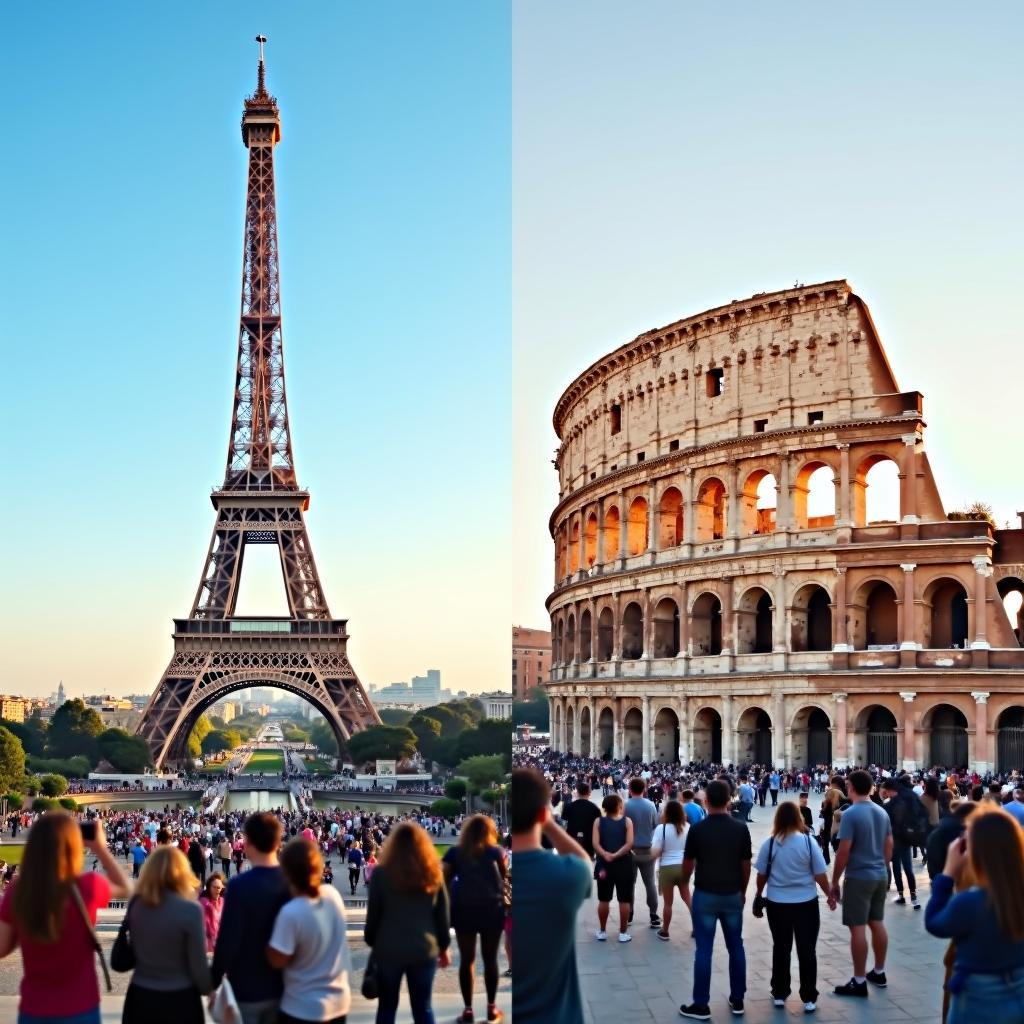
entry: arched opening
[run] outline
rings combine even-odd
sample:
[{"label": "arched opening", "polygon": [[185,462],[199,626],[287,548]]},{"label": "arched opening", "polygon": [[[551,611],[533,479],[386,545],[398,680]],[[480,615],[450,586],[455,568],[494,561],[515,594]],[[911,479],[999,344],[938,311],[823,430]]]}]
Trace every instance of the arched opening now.
[{"label": "arched opening", "polygon": [[604,707],[598,717],[598,757],[605,759],[612,757],[614,740],[614,715],[610,708]]},{"label": "arched opening", "polygon": [[581,756],[590,756],[591,748],[591,730],[592,728],[590,707],[585,705],[580,712],[580,752]]},{"label": "arched opening", "polygon": [[736,747],[737,764],[756,764],[766,766],[772,765],[772,728],[770,716],[762,708],[752,707],[743,712],[737,724]]},{"label": "arched opening", "polygon": [[585,663],[591,661],[593,656],[592,651],[592,616],[590,610],[586,609],[582,613],[580,617],[580,635],[579,639],[580,657],[580,661]]},{"label": "arched opening", "polygon": [[643,654],[644,639],[643,632],[643,612],[640,605],[635,602],[630,602],[626,607],[623,613],[622,630],[622,659],[627,660],[635,660],[641,658]]},{"label": "arched opening", "polygon": [[855,733],[855,753],[856,763],[864,765],[873,765],[884,768],[894,768],[897,761],[897,722],[893,712],[882,706],[874,705],[863,710],[858,718],[859,723]]},{"label": "arched opening", "polygon": [[683,525],[683,507],[682,496],[679,490],[674,487],[669,487],[663,494],[659,503],[657,515],[658,547],[662,550],[668,549],[683,543],[684,536]]},{"label": "arched opening", "polygon": [[653,633],[654,631],[653,644],[654,648],[652,653],[654,658],[665,658],[676,657],[680,652],[680,619],[678,606],[675,601],[670,598],[664,598],[659,601],[654,610]]},{"label": "arched opening", "polygon": [[968,761],[968,751],[967,718],[960,710],[950,704],[939,704],[928,713],[929,747],[929,764],[960,768],[966,766]]},{"label": "arched opening", "polygon": [[598,615],[598,649],[597,656],[599,661],[606,662],[612,660],[614,645],[614,617],[611,609],[605,606]]},{"label": "arched opening", "polygon": [[597,555],[597,543],[598,531],[596,514],[592,513],[587,517],[584,535],[584,568],[590,569],[595,563]]},{"label": "arched opening", "polygon": [[887,581],[869,581],[859,589],[856,600],[850,606],[851,641],[855,649],[882,649],[895,647],[898,643],[898,613],[897,596],[893,587]]},{"label": "arched opening", "polygon": [[580,525],[578,520],[574,520],[571,529],[569,548],[569,575],[575,574],[580,569],[579,555]]},{"label": "arched opening", "polygon": [[794,597],[791,612],[791,651],[797,652],[810,651],[830,651],[832,647],[832,614],[831,603],[827,590],[818,584],[807,584],[800,588]]},{"label": "arched opening", "polygon": [[821,462],[811,462],[804,466],[797,475],[793,491],[793,517],[797,529],[825,529],[835,526],[836,494],[834,473],[831,467]]},{"label": "arched opening", "polygon": [[813,768],[819,765],[831,766],[832,762],[832,736],[829,719],[826,713],[816,706],[811,706],[800,709],[794,718],[791,733],[791,763],[796,766],[806,768]]},{"label": "arched opening", "polygon": [[566,751],[572,754],[577,754],[580,752],[575,748],[574,739],[575,713],[574,708],[571,704],[567,707],[566,714],[566,740],[565,745]]},{"label": "arched opening", "polygon": [[1019,771],[1024,770],[1024,706],[1012,706],[1003,711],[997,721],[997,758],[996,771],[1001,772]]},{"label": "arched opening", "polygon": [[648,544],[648,506],[646,500],[641,497],[636,497],[630,505],[627,532],[627,555],[632,556],[640,554],[647,550]]},{"label": "arched opening", "polygon": [[661,708],[655,717],[652,755],[655,761],[667,763],[679,762],[678,756],[680,732],[679,719],[675,712],[667,708]]},{"label": "arched opening", "polygon": [[726,527],[726,487],[721,481],[712,477],[701,483],[695,506],[695,535],[697,540],[705,542],[724,538]]},{"label": "arched opening", "polygon": [[694,656],[719,655],[722,650],[722,608],[720,599],[713,593],[707,592],[700,595],[693,603],[691,614],[691,624],[692,652]]},{"label": "arched opening", "polygon": [[966,589],[958,580],[946,578],[933,581],[924,592],[925,613],[923,617],[925,633],[923,640],[924,647],[937,649],[966,648],[968,638],[968,610]]},{"label": "arched opening", "polygon": [[556,537],[557,573],[559,581],[565,579],[568,574],[568,563],[567,540],[566,530],[564,526],[557,531]]},{"label": "arched opening", "polygon": [[562,726],[563,720],[561,706],[556,702],[553,708],[551,719],[551,723],[552,727],[551,731],[552,747],[557,750],[564,751]]},{"label": "arched opening", "polygon": [[748,477],[741,495],[741,531],[744,536],[759,535],[771,533],[776,529],[777,495],[777,482],[775,476],[766,470],[757,470]]},{"label": "arched opening", "polygon": [[565,651],[564,634],[564,620],[559,618],[557,625],[557,630],[555,640],[555,648],[553,652],[553,657],[558,664],[565,664],[565,659],[564,655]]},{"label": "arched opening", "polygon": [[1004,577],[997,582],[997,591],[1001,599],[1008,621],[1019,646],[1024,646],[1024,581],[1017,577]]},{"label": "arched opening", "polygon": [[567,618],[565,640],[565,660],[566,664],[575,662],[576,658],[576,646],[575,617],[571,612]]},{"label": "arched opening", "polygon": [[625,759],[638,762],[642,760],[643,752],[643,721],[641,711],[636,708],[631,708],[625,715],[623,719],[623,755]]},{"label": "arched opening", "polygon": [[603,553],[605,562],[611,561],[619,557],[620,543],[620,513],[615,505],[605,511],[603,531]]},{"label": "arched opening", "polygon": [[693,735],[693,755],[694,761],[713,764],[722,764],[722,725],[720,713],[711,708],[703,708],[694,716]]},{"label": "arched opening", "polygon": [[770,595],[762,587],[753,587],[746,591],[740,600],[737,609],[737,653],[767,653],[773,650],[773,603]]},{"label": "arched opening", "polygon": [[882,455],[873,455],[861,462],[851,482],[854,525],[861,526],[877,523],[892,523],[900,521],[900,490],[899,467],[892,459]]}]

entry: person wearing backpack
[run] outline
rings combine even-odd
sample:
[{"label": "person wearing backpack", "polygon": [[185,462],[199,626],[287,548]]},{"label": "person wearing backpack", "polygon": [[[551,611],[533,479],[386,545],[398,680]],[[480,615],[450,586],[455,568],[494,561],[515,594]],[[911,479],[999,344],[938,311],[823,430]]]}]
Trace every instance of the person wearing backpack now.
[{"label": "person wearing backpack", "polygon": [[451,916],[459,951],[459,982],[465,1008],[459,1020],[470,1023],[475,1019],[472,1008],[477,935],[479,934],[486,992],[488,1024],[495,1024],[503,1019],[503,1013],[495,1006],[499,978],[498,955],[505,919],[504,893],[505,861],[493,820],[486,815],[476,814],[466,819],[462,827],[459,844],[450,848],[441,860],[444,878],[451,895]]},{"label": "person wearing backpack", "polygon": [[928,831],[928,811],[910,786],[894,777],[884,779],[880,788],[885,802],[884,807],[890,818],[893,837],[893,875],[897,891],[896,905],[906,905],[903,877],[905,872],[913,910],[921,910],[921,905],[917,897],[912,848],[925,845]]}]

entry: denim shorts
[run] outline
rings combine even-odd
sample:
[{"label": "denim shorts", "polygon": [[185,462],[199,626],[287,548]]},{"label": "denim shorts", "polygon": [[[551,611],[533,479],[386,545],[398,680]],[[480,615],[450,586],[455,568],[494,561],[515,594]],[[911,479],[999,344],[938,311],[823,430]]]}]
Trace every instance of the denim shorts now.
[{"label": "denim shorts", "polygon": [[100,1008],[97,1004],[95,1008],[81,1013],[70,1015],[37,1015],[18,1012],[17,1024],[101,1024],[101,1015]]}]

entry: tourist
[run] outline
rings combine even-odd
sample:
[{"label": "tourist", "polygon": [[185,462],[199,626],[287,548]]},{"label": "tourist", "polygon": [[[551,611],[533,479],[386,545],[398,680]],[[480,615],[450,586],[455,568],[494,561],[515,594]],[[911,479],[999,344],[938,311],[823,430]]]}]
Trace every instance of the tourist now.
[{"label": "tourist", "polygon": [[350,891],[352,896],[356,896],[356,890],[364,860],[361,843],[356,839],[349,848],[346,857],[348,867]]},{"label": "tourist", "polygon": [[845,784],[841,778],[837,776],[831,779],[830,785],[822,801],[819,811],[819,816],[822,820],[822,824],[819,834],[819,842],[826,865],[831,861],[831,840],[836,811],[849,803],[846,793]]},{"label": "tourist", "polygon": [[[200,837],[188,845],[187,855],[190,866],[193,872],[199,880],[201,885],[205,885],[207,878],[207,860],[204,840]],[[222,882],[225,883],[222,875]]]},{"label": "tourist", "polygon": [[[515,983],[513,989],[513,1018],[517,1024],[583,1024],[583,1011],[575,951],[576,916],[591,887],[589,853],[554,821],[550,809],[548,784],[538,770],[514,769],[511,784],[511,858],[517,884],[513,908],[514,930],[523,938],[517,942]],[[546,839],[553,849],[543,849],[542,839]]]},{"label": "tourist", "polygon": [[430,837],[423,828],[412,822],[403,822],[392,830],[384,844],[369,890],[364,940],[373,950],[377,964],[379,993],[376,1024],[394,1024],[403,976],[407,982],[411,1008],[415,1024],[434,1024],[431,997],[436,967],[449,967],[450,923],[448,897],[439,860]]},{"label": "tourist", "polygon": [[791,802],[784,802],[777,808],[770,837],[761,844],[756,861],[756,890],[754,916],[762,917],[759,900],[763,897],[773,941],[773,959],[771,989],[774,1005],[782,1008],[791,991],[790,965],[794,940],[796,946],[800,978],[800,996],[805,1014],[815,1012],[818,993],[816,985],[817,977],[816,943],[820,925],[819,909],[815,886],[819,886],[828,900],[830,893],[824,858],[819,846],[813,842],[799,808]]},{"label": "tourist", "polygon": [[147,855],[147,851],[141,840],[137,839],[132,849],[133,879],[138,879],[142,866],[146,859]]},{"label": "tourist", "polygon": [[459,981],[465,1009],[458,1020],[471,1024],[475,1019],[472,1007],[477,936],[479,934],[487,1003],[487,1019],[488,1023],[502,1020],[504,1014],[495,1006],[499,976],[498,955],[505,919],[504,896],[505,863],[494,821],[484,814],[470,816],[463,824],[459,844],[446,851],[442,864],[445,880],[451,895],[451,919],[459,950]]},{"label": "tourist", "polygon": [[207,952],[211,955],[214,951],[224,905],[223,892],[226,885],[224,877],[218,872],[213,872],[202,886],[202,893],[199,898],[199,902],[202,909],[206,939]]},{"label": "tourist", "polygon": [[[942,872],[950,844],[963,836],[968,818],[978,809],[979,805],[968,801],[960,801],[955,808],[940,817],[939,823],[929,836],[926,848],[926,861],[929,877],[932,881]],[[939,802],[949,804],[948,791],[943,790]]]},{"label": "tourist", "polygon": [[125,997],[122,1020],[126,1024],[144,1021],[148,1024],[204,1024],[202,997],[213,989],[206,953],[207,948],[203,912],[196,900],[198,881],[192,873],[186,857],[175,847],[160,844],[147,859],[140,876],[135,895],[126,915],[135,961],[134,972]]},{"label": "tourist", "polygon": [[658,884],[663,900],[663,911],[662,924],[657,932],[658,938],[668,942],[670,937],[669,930],[673,914],[674,893],[677,888],[687,909],[691,909],[690,889],[682,884],[682,867],[685,844],[686,818],[683,807],[678,801],[668,800],[662,813],[662,821],[654,831],[651,853],[652,858],[658,861]]},{"label": "tourist", "polygon": [[302,838],[294,838],[283,848],[280,858],[281,869],[293,897],[279,910],[266,953],[270,967],[283,971],[284,988],[278,1015],[279,1024],[303,1024],[307,1022],[344,1024],[350,1005],[351,962],[342,897],[333,887],[321,885],[323,861],[317,845]]},{"label": "tourist", "polygon": [[888,778],[882,781],[880,789],[885,802],[885,809],[890,818],[893,841],[892,867],[897,894],[894,904],[905,905],[904,884],[904,873],[910,893],[911,904],[916,911],[922,909],[917,896],[912,853],[912,847],[919,846],[924,847],[927,836],[927,811],[919,798],[906,783],[895,778]]},{"label": "tourist", "polygon": [[691,906],[696,944],[692,1002],[681,1006],[679,1014],[690,1019],[707,1020],[712,1016],[709,1007],[712,957],[716,926],[720,921],[729,957],[729,1006],[734,1015],[743,1013],[746,984],[746,964],[742,936],[742,918],[752,859],[750,834],[746,824],[732,818],[729,811],[730,789],[724,781],[715,779],[706,786],[708,816],[688,830],[684,854],[682,885],[687,888],[696,868]]},{"label": "tourist", "polygon": [[270,812],[258,812],[249,816],[244,823],[243,832],[250,869],[244,874],[232,878],[223,897],[224,903],[212,966],[213,985],[218,986],[224,976],[228,978],[240,1011],[243,1024],[272,1024],[276,1022],[283,986],[281,972],[269,968],[265,956],[278,912],[291,896],[288,885],[278,866],[278,850],[281,841],[282,827],[278,818]]},{"label": "tourist", "polygon": [[607,941],[606,927],[613,892],[619,903],[619,943],[631,942],[628,925],[631,914],[635,876],[635,870],[632,862],[633,826],[631,819],[625,817],[623,800],[616,792],[604,798],[602,805],[605,816],[595,821],[592,830],[592,840],[596,856],[596,872],[598,899],[597,909],[599,926],[596,935],[598,941]]},{"label": "tourist", "polygon": [[687,818],[688,824],[692,825],[697,823],[702,820],[707,815],[704,809],[695,799],[695,795],[692,789],[685,789],[682,793],[682,804],[684,812]]},{"label": "tourist", "polygon": [[755,799],[755,791],[746,774],[741,774],[738,790],[737,815],[741,821],[749,823],[751,820],[751,813]]},{"label": "tourist", "polygon": [[772,805],[777,807],[780,783],[780,776],[778,771],[773,769],[769,775],[768,786],[772,801]]},{"label": "tourist", "polygon": [[600,809],[590,798],[591,788],[582,777],[577,783],[576,788],[577,797],[564,808],[562,816],[566,830],[581,847],[593,858],[593,823],[601,817]]},{"label": "tourist", "polygon": [[[643,880],[650,917],[650,928],[655,929],[662,927],[658,912],[658,889],[655,877],[655,860],[651,853],[653,832],[658,822],[658,812],[654,803],[646,798],[647,784],[643,778],[633,778],[629,784],[630,797],[624,804],[624,814],[633,824],[632,858],[634,866],[634,892],[637,872]],[[631,904],[629,922],[633,920],[633,904]]]},{"label": "tourist", "polygon": [[[886,986],[885,963],[888,941],[884,920],[889,868],[893,849],[892,827],[888,813],[872,801],[873,779],[867,771],[857,769],[849,777],[851,803],[843,812],[838,834],[838,845],[829,899],[836,902],[840,896],[840,884],[845,872],[846,882],[842,889],[843,924],[849,928],[853,976],[848,982],[834,988],[835,995],[867,998],[869,981],[881,988]],[[870,932],[875,965],[871,971],[866,970],[868,947],[866,927]]]},{"label": "tourist", "polygon": [[376,847],[370,847],[369,851],[364,864],[363,873],[363,877],[364,883],[368,888],[371,882],[372,875],[378,863],[376,852]]},{"label": "tourist", "polygon": [[1012,798],[1004,805],[1004,809],[1014,817],[1018,823],[1024,826],[1024,789],[1018,786],[1012,790]]},{"label": "tourist", "polygon": [[809,795],[807,791],[801,791],[798,796],[798,809],[806,831],[809,835],[814,836],[814,821],[812,812],[808,805]]},{"label": "tourist", "polygon": [[[100,991],[96,972],[93,934],[98,909],[106,907],[111,899],[125,899],[131,895],[131,884],[106,846],[102,823],[95,822],[95,837],[84,840],[79,824],[67,813],[52,811],[43,814],[30,828],[23,851],[23,867],[16,880],[6,887],[0,905],[0,957],[5,957],[20,946],[23,969],[18,1008],[18,1021],[27,1024],[41,1020],[55,1024],[100,1024]],[[83,873],[85,848],[93,852],[107,874]]]},{"label": "tourist", "polygon": [[[953,939],[955,946],[953,969],[948,988],[950,995],[948,1024],[1017,1024],[1024,1019],[1024,833],[1018,823],[1005,811],[987,808],[970,816],[965,837],[950,843],[942,873],[935,877],[925,916],[925,926],[932,935]],[[953,896],[953,887],[968,866],[977,884]]]},{"label": "tourist", "polygon": [[226,832],[218,844],[217,850],[217,854],[221,862],[221,870],[226,878],[230,878],[230,873],[232,850],[232,843],[229,835]]}]

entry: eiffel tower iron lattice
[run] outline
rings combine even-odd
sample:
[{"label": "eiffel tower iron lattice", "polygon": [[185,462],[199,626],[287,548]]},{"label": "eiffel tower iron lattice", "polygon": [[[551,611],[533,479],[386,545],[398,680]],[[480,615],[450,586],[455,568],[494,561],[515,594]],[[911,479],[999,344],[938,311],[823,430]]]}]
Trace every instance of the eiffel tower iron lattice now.
[{"label": "eiffel tower iron lattice", "polygon": [[[210,496],[217,515],[206,561],[189,619],[174,619],[174,654],[143,714],[137,732],[148,742],[156,767],[183,760],[189,735],[202,712],[235,690],[264,685],[285,689],[310,701],[330,723],[341,747],[352,733],[381,722],[348,659],[346,621],[330,618],[303,518],[310,494],[298,486],[291,445],[286,397],[280,299],[273,149],[282,136],[277,100],[266,91],[262,36],[256,92],[245,100],[240,131],[249,152],[238,351],[232,417],[224,484]],[[290,617],[253,619],[234,615],[246,545],[271,544],[278,546]]]}]

